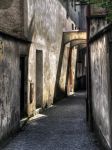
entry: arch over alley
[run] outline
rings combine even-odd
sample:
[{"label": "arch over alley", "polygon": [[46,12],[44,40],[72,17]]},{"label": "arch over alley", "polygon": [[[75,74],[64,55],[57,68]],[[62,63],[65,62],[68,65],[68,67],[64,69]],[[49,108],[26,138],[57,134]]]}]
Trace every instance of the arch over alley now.
[{"label": "arch over alley", "polygon": [[[69,32],[64,32],[63,37],[63,41],[64,47],[68,42],[70,45],[70,46],[68,50],[69,51],[68,64],[68,76],[67,83],[68,81],[67,88],[67,92],[68,96],[71,92],[71,94],[74,93],[75,88],[76,84],[75,81],[76,83],[75,79],[76,80],[77,73],[79,69],[77,65],[78,62],[74,62],[74,66],[73,63],[74,59],[73,54],[74,50],[77,51],[75,54],[76,59],[79,59],[77,58],[78,56],[79,50],[83,49],[87,47],[87,35],[86,31],[71,31]],[[86,56],[86,52],[85,50],[85,54]],[[74,69],[75,67],[75,71]],[[86,85],[86,82],[85,83]]]}]

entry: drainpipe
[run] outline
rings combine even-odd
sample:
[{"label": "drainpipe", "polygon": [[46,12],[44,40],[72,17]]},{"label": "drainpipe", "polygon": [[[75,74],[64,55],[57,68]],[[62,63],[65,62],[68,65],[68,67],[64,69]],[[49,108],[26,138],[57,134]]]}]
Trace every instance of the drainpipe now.
[{"label": "drainpipe", "polygon": [[92,97],[91,82],[91,62],[90,47],[89,43],[90,31],[90,17],[91,13],[90,10],[91,12],[90,3],[87,7],[87,106],[86,104],[87,108],[87,120],[90,126],[90,129],[93,130],[93,120],[92,105]]}]

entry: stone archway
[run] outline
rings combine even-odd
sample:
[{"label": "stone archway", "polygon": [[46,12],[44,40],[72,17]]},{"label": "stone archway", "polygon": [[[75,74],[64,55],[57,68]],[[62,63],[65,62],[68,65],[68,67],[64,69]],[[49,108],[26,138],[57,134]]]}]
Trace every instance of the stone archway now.
[{"label": "stone archway", "polygon": [[74,69],[72,64],[73,62],[74,57],[73,59],[73,53],[74,47],[75,47],[79,45],[83,47],[81,48],[85,47],[86,43],[87,35],[87,33],[83,31],[74,31],[72,32],[64,32],[64,39],[63,37],[64,42],[63,40],[64,45],[70,42],[69,56],[68,59],[69,57],[68,64],[68,77],[67,81],[68,79],[67,88],[67,93],[71,93],[72,94],[74,90],[74,80],[75,76],[74,78],[75,74]]}]

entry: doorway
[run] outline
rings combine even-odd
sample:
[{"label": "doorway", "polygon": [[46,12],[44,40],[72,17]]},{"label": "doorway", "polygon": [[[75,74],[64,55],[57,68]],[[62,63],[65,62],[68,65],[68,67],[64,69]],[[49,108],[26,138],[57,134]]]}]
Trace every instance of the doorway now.
[{"label": "doorway", "polygon": [[36,106],[37,110],[38,108],[42,107],[43,93],[43,54],[42,50],[37,50],[36,53]]},{"label": "doorway", "polygon": [[21,79],[20,84],[21,82],[20,89],[20,118],[22,119],[27,116],[27,95],[26,97],[27,93],[26,90],[27,90],[26,86],[28,85],[26,85],[27,79],[26,64],[26,56],[22,55],[21,57],[20,55],[20,73]]}]

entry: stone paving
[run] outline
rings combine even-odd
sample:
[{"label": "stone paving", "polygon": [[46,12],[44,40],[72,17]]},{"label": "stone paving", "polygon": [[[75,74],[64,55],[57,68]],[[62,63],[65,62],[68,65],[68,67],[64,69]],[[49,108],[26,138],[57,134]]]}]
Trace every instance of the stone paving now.
[{"label": "stone paving", "polygon": [[86,115],[85,106],[85,101],[83,95],[75,94],[75,95],[68,98],[64,99],[56,104],[56,105],[48,109],[42,114],[40,114],[33,118],[24,129],[24,130],[19,133],[3,150],[100,150],[98,143],[93,134],[93,133],[89,132],[89,130],[86,124],[86,118],[85,113]]}]

